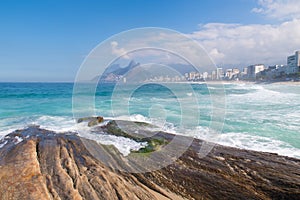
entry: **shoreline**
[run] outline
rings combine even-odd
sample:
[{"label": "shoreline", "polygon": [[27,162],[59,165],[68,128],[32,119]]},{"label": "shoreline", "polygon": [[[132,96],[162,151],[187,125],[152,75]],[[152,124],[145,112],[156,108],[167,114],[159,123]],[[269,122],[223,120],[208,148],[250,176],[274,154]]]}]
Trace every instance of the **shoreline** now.
[{"label": "shoreline", "polygon": [[173,82],[145,82],[147,85],[147,83],[151,83],[156,84],[154,83],[161,84],[159,83],[168,84],[197,84],[202,85],[200,84],[215,85],[226,85],[233,84],[240,85],[238,84],[253,85],[257,84],[260,85],[269,85],[267,84],[274,85],[300,85],[300,81],[245,81],[241,80],[239,81],[202,81],[204,82],[198,81],[200,82],[194,81],[196,82],[191,81]]},{"label": "shoreline", "polygon": [[203,83],[218,84],[223,83],[224,85],[229,84],[235,84],[240,85],[238,84],[252,85],[256,85],[254,84],[261,85],[292,85],[300,85],[300,81],[269,81],[208,81]]},{"label": "shoreline", "polygon": [[[242,80],[236,81],[225,81],[227,80],[219,81],[213,81],[207,80],[209,81],[202,81],[204,82],[198,81],[192,82],[194,81],[188,81],[170,82],[144,82],[147,83],[157,83],[157,84],[161,83],[165,83],[184,84],[226,84],[264,84],[262,85],[269,84],[273,84],[292,85],[300,85],[300,81],[246,81]],[[74,84],[77,82],[45,82],[41,81],[43,82],[0,82],[0,84]],[[109,82],[107,83],[103,83],[106,84],[116,84],[113,82]]]},{"label": "shoreline", "polygon": [[[132,120],[129,118],[119,117],[115,118],[111,117],[105,117],[105,121],[100,126],[88,127],[86,124],[86,127],[79,126],[76,128],[68,128],[70,129],[62,128],[65,130],[59,130],[59,128],[55,128],[55,129],[42,125],[34,124],[21,127],[13,129],[9,129],[6,133],[0,136],[0,151],[2,147],[2,146],[5,142],[5,137],[13,132],[21,130],[24,130],[33,126],[34,127],[39,127],[39,128],[48,130],[58,134],[70,133],[74,133],[79,135],[81,137],[79,134],[78,130],[82,130],[82,127],[86,131],[90,131],[93,129],[98,129],[110,122],[115,121],[122,121],[126,123],[136,123],[134,122],[148,124],[155,127],[157,125],[150,123],[152,122],[142,119],[136,119]],[[179,136],[183,136],[191,138],[203,140],[207,142],[212,143],[226,147],[252,151],[264,153],[269,153],[276,154],[280,156],[285,156],[291,158],[300,159],[300,158],[299,154],[295,154],[287,153],[287,151],[291,152],[291,149],[277,149],[277,151],[273,151],[269,149],[255,148],[250,148],[246,146],[239,146],[231,145],[230,143],[214,141],[214,142],[206,138],[207,139],[202,139],[198,137],[192,135],[188,135],[187,132],[177,132],[176,130],[172,129],[168,130],[159,128],[159,129],[155,128],[152,130],[151,128],[151,131],[161,131],[169,133],[175,135]],[[263,136],[262,137],[261,135],[261,139],[266,140],[270,138]],[[297,151],[298,152],[300,150],[295,147],[293,152]],[[77,126],[78,125],[74,120],[75,126]],[[100,141],[96,141],[100,143],[102,142]],[[115,140],[112,142],[116,142]],[[247,133],[246,136],[248,136]],[[284,152],[286,153],[281,153]]]},{"label": "shoreline", "polygon": [[[211,143],[216,146],[222,146],[228,148],[232,148],[243,151],[253,151],[259,153],[265,153],[274,154],[279,156],[286,157],[293,159],[299,159],[300,161],[300,157],[296,155],[292,155],[281,153],[278,151],[269,151],[266,149],[258,149],[245,147],[236,146],[215,141],[215,142],[211,141],[207,139],[198,138],[194,136],[185,134],[183,133],[175,132],[172,130],[164,130],[155,128],[153,129],[154,130],[150,129],[146,131],[155,132],[163,132],[171,135],[190,138],[196,140],[203,140],[204,142]],[[84,136],[80,135],[78,131],[75,130],[77,129],[57,131],[59,130],[57,129],[53,129],[45,127],[39,125],[31,124],[33,125],[24,126],[23,128],[9,129],[11,130],[4,135],[1,135],[0,142],[0,150],[5,146],[6,142],[5,138],[12,133],[17,131],[21,131],[25,130],[29,128],[35,127],[49,131],[50,131],[56,134],[74,134],[84,138]],[[106,119],[101,126],[96,126],[92,127],[93,131],[97,131],[101,130],[101,128],[111,122],[116,122],[127,123],[129,124],[134,123],[147,124],[147,125],[155,127],[155,125],[150,123],[149,121],[140,120],[136,120],[132,121],[128,119],[120,118],[112,118],[108,117],[104,119]],[[115,135],[115,136],[127,138],[128,135]],[[93,141],[97,142],[102,143],[99,141],[95,140]],[[103,143],[101,144],[105,145],[107,144]],[[116,145],[112,144],[110,144],[114,146]],[[133,138],[128,138],[131,139]]]}]

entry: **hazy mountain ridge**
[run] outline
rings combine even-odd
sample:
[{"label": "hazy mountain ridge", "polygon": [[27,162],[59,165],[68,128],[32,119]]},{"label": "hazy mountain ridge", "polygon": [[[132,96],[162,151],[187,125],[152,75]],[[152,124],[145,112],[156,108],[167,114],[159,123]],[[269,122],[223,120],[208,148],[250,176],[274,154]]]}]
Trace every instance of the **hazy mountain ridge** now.
[{"label": "hazy mountain ridge", "polygon": [[[142,65],[138,62],[133,61],[135,60],[131,60],[127,66],[123,67],[122,67],[118,64],[114,64],[108,67],[105,71],[100,80],[100,76],[98,76],[94,77],[91,81],[93,82],[97,82],[99,79],[99,82],[116,82],[123,76],[131,70],[137,67],[141,66]],[[179,64],[174,63],[169,65],[168,66],[183,76],[186,73],[193,72],[191,71],[196,71],[194,67],[192,65],[188,65],[177,63]],[[160,73],[158,72],[157,72],[158,74]]]}]

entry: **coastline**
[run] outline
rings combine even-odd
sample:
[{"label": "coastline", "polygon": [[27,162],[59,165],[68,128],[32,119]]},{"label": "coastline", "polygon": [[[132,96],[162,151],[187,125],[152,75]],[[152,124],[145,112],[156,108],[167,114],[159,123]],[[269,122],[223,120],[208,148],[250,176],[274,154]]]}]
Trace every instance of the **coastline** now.
[{"label": "coastline", "polygon": [[266,84],[281,85],[300,85],[300,81],[295,82],[291,81],[279,81],[277,82],[263,82],[261,83]]},{"label": "coastline", "polygon": [[257,82],[251,81],[207,81],[207,83],[212,84],[233,84],[240,85],[238,84],[249,85],[253,85],[257,84],[262,85],[266,85],[270,84],[275,85],[300,85],[300,81],[255,81]]},{"label": "coastline", "polygon": [[300,81],[241,81],[243,80],[235,81],[227,81],[223,80],[225,81],[206,81],[200,82],[194,81],[196,82],[191,81],[173,82],[148,82],[151,83],[155,83],[160,84],[158,83],[171,84],[203,84],[220,85],[232,84],[241,85],[239,84],[248,85],[260,84],[263,85],[271,84],[278,85],[300,85]]}]

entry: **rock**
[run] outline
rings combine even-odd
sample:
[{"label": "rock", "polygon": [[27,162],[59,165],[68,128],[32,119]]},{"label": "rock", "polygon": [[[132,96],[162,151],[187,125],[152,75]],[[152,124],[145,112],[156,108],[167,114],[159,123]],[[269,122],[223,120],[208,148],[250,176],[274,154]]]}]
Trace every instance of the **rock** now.
[{"label": "rock", "polygon": [[87,117],[79,118],[77,121],[77,123],[86,122],[94,120],[98,120],[100,124],[102,121],[103,123],[104,118],[102,116],[98,116],[96,117]]},{"label": "rock", "polygon": [[139,153],[147,153],[152,152],[159,149],[168,144],[168,140],[163,137],[159,136],[159,134],[156,134],[146,129],[148,128],[152,129],[158,127],[151,125],[144,122],[133,122],[118,120],[111,120],[113,121],[109,121],[106,125],[102,126],[97,129],[100,132],[106,132],[112,135],[124,137],[129,138],[138,142],[147,142],[147,147],[143,148],[136,152]]},{"label": "rock", "polygon": [[101,116],[96,116],[98,117],[87,117],[79,118],[77,121],[77,123],[86,122],[88,122],[88,126],[90,127],[100,124],[98,123],[102,123],[104,120],[105,119]]},{"label": "rock", "polygon": [[[244,150],[216,145],[210,153],[204,158],[197,157],[203,141],[195,139],[185,153],[172,164],[159,170],[143,173],[127,173],[116,169],[116,165],[126,165],[126,159],[115,149],[104,145],[100,145],[93,141],[83,139],[72,133],[59,134],[36,127],[31,127],[26,129],[13,132],[6,137],[0,142],[3,146],[0,150],[0,199],[88,199],[106,199],[110,200],[127,199],[228,199],[299,199],[300,193],[300,160],[274,154]],[[174,135],[162,132],[158,132],[156,137],[162,138],[167,141],[173,140]],[[91,149],[87,150],[86,146],[94,146],[102,154],[97,160],[91,153]],[[21,139],[15,142],[16,136]]]},{"label": "rock", "polygon": [[79,118],[77,121],[77,123],[85,122],[95,119],[95,117],[82,117],[84,118]]},{"label": "rock", "polygon": [[[148,199],[150,200],[155,199],[156,192],[148,189],[133,176],[130,174],[123,174],[114,171],[92,157],[83,144],[78,136],[70,134],[56,134],[53,132],[40,129],[36,127],[32,127],[17,134],[25,140],[17,144],[6,144],[0,151],[1,160],[0,161],[0,199],[6,200],[9,199],[34,199],[38,200],[43,199],[88,199],[92,200],[101,199]],[[16,135],[16,131],[9,136]]]},{"label": "rock", "polygon": [[96,118],[88,122],[88,126],[91,127],[96,125],[104,121],[103,117],[96,117]]}]

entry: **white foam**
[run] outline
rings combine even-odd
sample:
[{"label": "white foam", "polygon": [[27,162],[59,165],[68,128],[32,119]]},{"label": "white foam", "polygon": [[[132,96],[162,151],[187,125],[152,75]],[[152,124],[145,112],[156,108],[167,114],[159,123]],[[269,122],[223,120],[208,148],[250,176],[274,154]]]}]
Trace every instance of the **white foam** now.
[{"label": "white foam", "polygon": [[[157,121],[154,119],[148,118],[142,115],[134,115],[130,116],[122,116],[115,118],[109,118],[111,119],[135,121],[150,123],[157,126],[157,128],[152,128],[153,131],[161,130],[167,132],[189,136],[205,140],[210,142],[214,142],[222,145],[246,149],[260,151],[277,153],[282,155],[300,158],[300,149],[296,148],[285,142],[265,137],[252,135],[248,133],[238,133],[234,132],[218,134],[214,132],[207,127],[202,127],[200,126],[193,130],[180,130],[171,123],[166,122],[162,124],[161,121]],[[40,125],[40,127],[60,133],[65,132],[77,132],[82,137],[94,140],[105,145],[113,145],[125,156],[131,152],[139,149],[145,147],[146,143],[140,143],[127,138],[104,134],[93,133],[92,128],[88,127],[86,123],[77,123],[70,117],[66,117],[41,116],[39,117],[34,117],[29,120],[26,118],[22,119],[18,118],[12,119],[7,119],[3,121],[0,120],[0,125],[2,122],[5,126],[0,127],[0,138],[12,132],[17,129],[21,129],[27,127],[31,124]],[[299,116],[298,113],[291,113],[287,120],[291,120],[296,117]],[[289,125],[289,128],[294,128],[297,132],[297,125]],[[0,145],[0,149],[7,143],[3,141]],[[23,139],[19,137],[15,139],[19,143]],[[255,116],[258,120],[266,116]],[[109,121],[106,121],[99,125],[104,125]],[[22,121],[23,123],[18,123],[18,121]],[[272,118],[273,121],[276,118]],[[287,126],[282,128],[288,128]]]},{"label": "white foam", "polygon": [[15,142],[13,143],[17,144],[23,141],[23,139],[21,137],[17,136],[15,136]]},{"label": "white foam", "polygon": [[196,131],[193,133],[193,137],[207,141],[216,143],[221,145],[251,150],[265,152],[277,153],[277,154],[285,156],[300,158],[300,149],[298,149],[285,142],[265,137],[252,135],[247,133],[211,133],[209,129],[205,127],[197,127],[198,134]]},{"label": "white foam", "polygon": [[105,119],[116,120],[132,121],[140,122],[151,123],[151,119],[148,118],[140,114],[133,114],[135,115],[126,116],[122,115],[124,116],[112,117],[105,117]]},{"label": "white foam", "polygon": [[291,103],[299,103],[298,99],[300,96],[299,94],[294,93],[280,92],[274,89],[266,87],[267,86],[257,85],[247,85],[243,86],[239,85],[236,85],[233,89],[229,89],[227,90],[243,89],[249,91],[245,94],[230,94],[226,96],[228,102],[249,103],[268,103],[273,104],[284,103],[282,104]]},{"label": "white foam", "polygon": [[268,152],[276,153],[287,156],[300,158],[300,149],[298,149],[285,142],[265,137],[249,135],[242,133],[244,134],[232,133],[225,133],[227,134],[223,134],[220,136],[220,140],[218,143],[225,145],[252,150]]},{"label": "white foam", "polygon": [[7,140],[6,140],[0,144],[0,148],[2,148],[7,144]]},{"label": "white foam", "polygon": [[[75,121],[72,117],[62,116],[36,116],[29,119],[27,118],[13,118],[5,120],[6,127],[0,128],[0,136],[4,137],[6,135],[18,129],[23,129],[29,126],[33,125],[37,125],[41,128],[53,131],[59,133],[71,132],[75,132],[79,134],[79,136],[97,141],[98,142],[105,145],[114,145],[125,157],[132,151],[136,151],[146,146],[148,143],[139,143],[133,140],[127,138],[104,134],[99,134],[93,133],[93,128],[87,127],[87,122],[77,123]],[[146,122],[146,118],[141,115],[133,116],[132,119],[134,121],[142,121]],[[17,136],[15,138],[15,145],[23,141],[23,139]],[[106,125],[109,122],[107,120],[97,126],[100,126]],[[6,144],[7,140],[6,142],[2,147]],[[24,123],[17,123],[22,122]]]},{"label": "white foam", "polygon": [[147,142],[143,142],[141,143],[135,141],[128,138],[122,137],[118,137],[113,135],[103,134],[92,133],[90,132],[86,132],[79,135],[85,138],[93,140],[100,143],[104,145],[113,145],[125,156],[129,155],[131,151],[136,151],[147,146]]},{"label": "white foam", "polygon": [[176,134],[188,136],[222,145],[227,146],[257,151],[266,152],[276,153],[280,155],[298,158],[300,158],[300,149],[296,148],[289,144],[285,142],[265,137],[252,135],[248,133],[237,133],[233,132],[227,133],[218,133],[208,127],[199,126],[195,129],[189,130],[179,130],[175,127],[169,124],[169,126],[162,127],[162,131],[170,132]]}]

